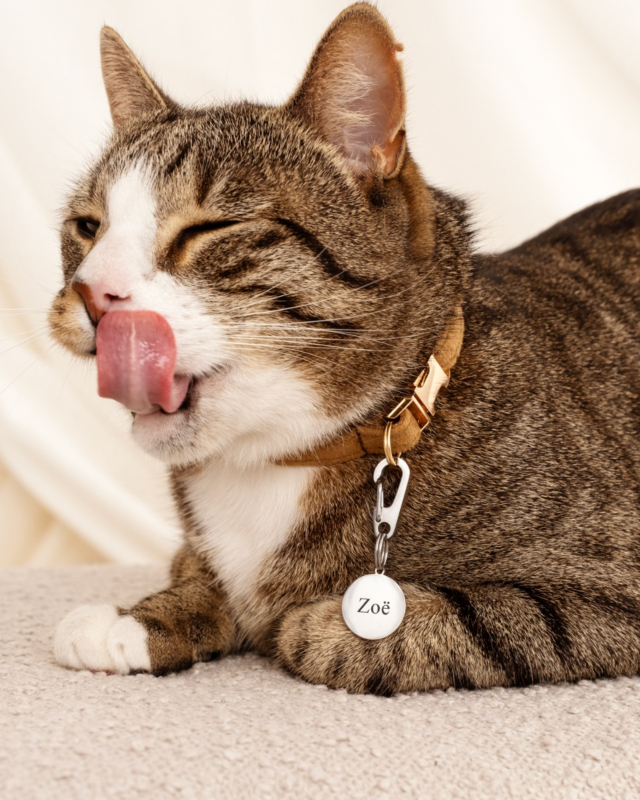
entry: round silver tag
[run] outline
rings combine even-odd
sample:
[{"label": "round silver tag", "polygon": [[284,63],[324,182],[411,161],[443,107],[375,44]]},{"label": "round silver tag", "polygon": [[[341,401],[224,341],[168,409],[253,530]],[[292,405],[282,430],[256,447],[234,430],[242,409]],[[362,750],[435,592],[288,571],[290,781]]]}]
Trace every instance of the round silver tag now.
[{"label": "round silver tag", "polygon": [[344,621],[353,633],[364,639],[380,639],[389,635],[398,628],[404,617],[406,606],[405,598],[401,588],[394,580],[383,574],[369,574],[361,577],[349,586],[343,598],[342,609]]}]

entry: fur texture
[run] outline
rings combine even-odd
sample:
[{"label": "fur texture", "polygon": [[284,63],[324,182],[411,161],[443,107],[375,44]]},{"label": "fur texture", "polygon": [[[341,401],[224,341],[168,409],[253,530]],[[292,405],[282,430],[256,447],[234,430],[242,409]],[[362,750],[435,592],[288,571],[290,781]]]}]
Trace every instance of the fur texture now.
[{"label": "fur texture", "polygon": [[[50,316],[55,336],[74,353],[92,357],[95,333],[73,281],[93,282],[108,310],[149,308],[166,316],[176,333],[179,369],[193,384],[183,409],[148,422],[135,418],[132,430],[142,446],[171,465],[175,497],[184,522],[185,545],[174,561],[171,587],[122,612],[144,626],[151,671],[163,673],[246,647],[270,655],[308,681],[379,694],[457,686],[470,688],[634,674],[640,669],[640,194],[633,191],[585,210],[506,255],[475,257],[463,202],[426,185],[406,146],[402,75],[393,34],[377,10],[361,2],[342,13],[322,39],[298,91],[286,106],[274,108],[244,103],[196,110],[181,108],[161,92],[112,30],[103,34],[103,67],[115,123],[114,138],[71,196],[61,234],[65,282]],[[278,460],[330,441],[353,423],[378,423],[429,359],[435,343],[461,304],[466,320],[465,344],[433,424],[409,456],[412,476],[398,533],[392,541],[387,572],[403,586],[408,601],[405,621],[387,640],[364,641],[351,634],[341,618],[341,596],[354,579],[373,570],[372,475],[377,457],[320,469],[276,466]],[[135,227],[152,208],[153,223]]]}]

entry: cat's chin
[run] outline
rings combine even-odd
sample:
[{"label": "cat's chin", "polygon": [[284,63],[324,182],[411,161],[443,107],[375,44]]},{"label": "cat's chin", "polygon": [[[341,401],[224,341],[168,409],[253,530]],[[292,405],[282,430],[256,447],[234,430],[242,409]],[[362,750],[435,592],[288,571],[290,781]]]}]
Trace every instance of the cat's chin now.
[{"label": "cat's chin", "polygon": [[135,440],[140,447],[149,454],[171,464],[179,452],[183,450],[191,437],[188,433],[188,420],[189,410],[179,410],[171,414],[167,414],[161,411],[148,414],[133,414],[132,434]]},{"label": "cat's chin", "polygon": [[219,372],[200,380],[192,379],[188,393],[181,407],[173,413],[167,413],[160,409],[148,414],[133,414],[132,432],[135,442],[148,454],[173,466],[179,466],[204,459],[211,455],[211,445],[205,446],[202,440],[201,430],[203,426],[202,405],[207,406],[219,390],[222,376]]},{"label": "cat's chin", "polygon": [[169,414],[158,412],[133,419],[132,434],[138,446],[148,454],[172,467],[184,467],[206,462],[221,452],[221,443],[214,437],[202,435],[203,420],[200,415],[190,409]]},{"label": "cat's chin", "polygon": [[280,459],[291,453],[307,450],[318,442],[333,437],[344,425],[344,420],[331,417],[321,408],[321,402],[313,385],[293,369],[279,365],[275,367],[220,369],[192,382],[184,403],[176,412],[166,413],[160,410],[145,415],[135,414],[132,429],[134,440],[145,452],[172,467],[194,466],[218,458],[246,469],[257,467]]},{"label": "cat's chin", "polygon": [[144,414],[132,412],[134,430],[146,430],[158,432],[170,433],[172,429],[183,424],[187,411],[180,409],[172,413],[167,413],[160,409],[151,413]]}]

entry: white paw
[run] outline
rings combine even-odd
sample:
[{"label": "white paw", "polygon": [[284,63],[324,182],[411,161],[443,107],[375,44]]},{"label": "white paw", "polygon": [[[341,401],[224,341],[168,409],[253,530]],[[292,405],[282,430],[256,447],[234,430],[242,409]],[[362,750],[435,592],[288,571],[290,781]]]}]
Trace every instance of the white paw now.
[{"label": "white paw", "polygon": [[115,606],[107,604],[80,606],[66,616],[59,624],[56,630],[54,640],[54,651],[56,660],[63,666],[81,670],[104,671],[125,675],[134,670],[151,671],[151,666],[147,643],[148,634],[143,625],[130,616],[120,616]]}]

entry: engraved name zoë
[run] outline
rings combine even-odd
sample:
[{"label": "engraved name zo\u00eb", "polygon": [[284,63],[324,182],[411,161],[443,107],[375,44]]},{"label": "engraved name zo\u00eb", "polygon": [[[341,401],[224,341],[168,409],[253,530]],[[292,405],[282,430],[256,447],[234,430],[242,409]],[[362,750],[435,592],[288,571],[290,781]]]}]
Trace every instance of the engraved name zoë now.
[{"label": "engraved name zo\u00eb", "polygon": [[390,610],[390,605],[389,601],[385,601],[381,604],[373,603],[369,606],[371,598],[364,598],[360,597],[359,601],[361,605],[358,609],[358,613],[371,613],[376,614],[381,613],[385,615],[389,614]]}]

